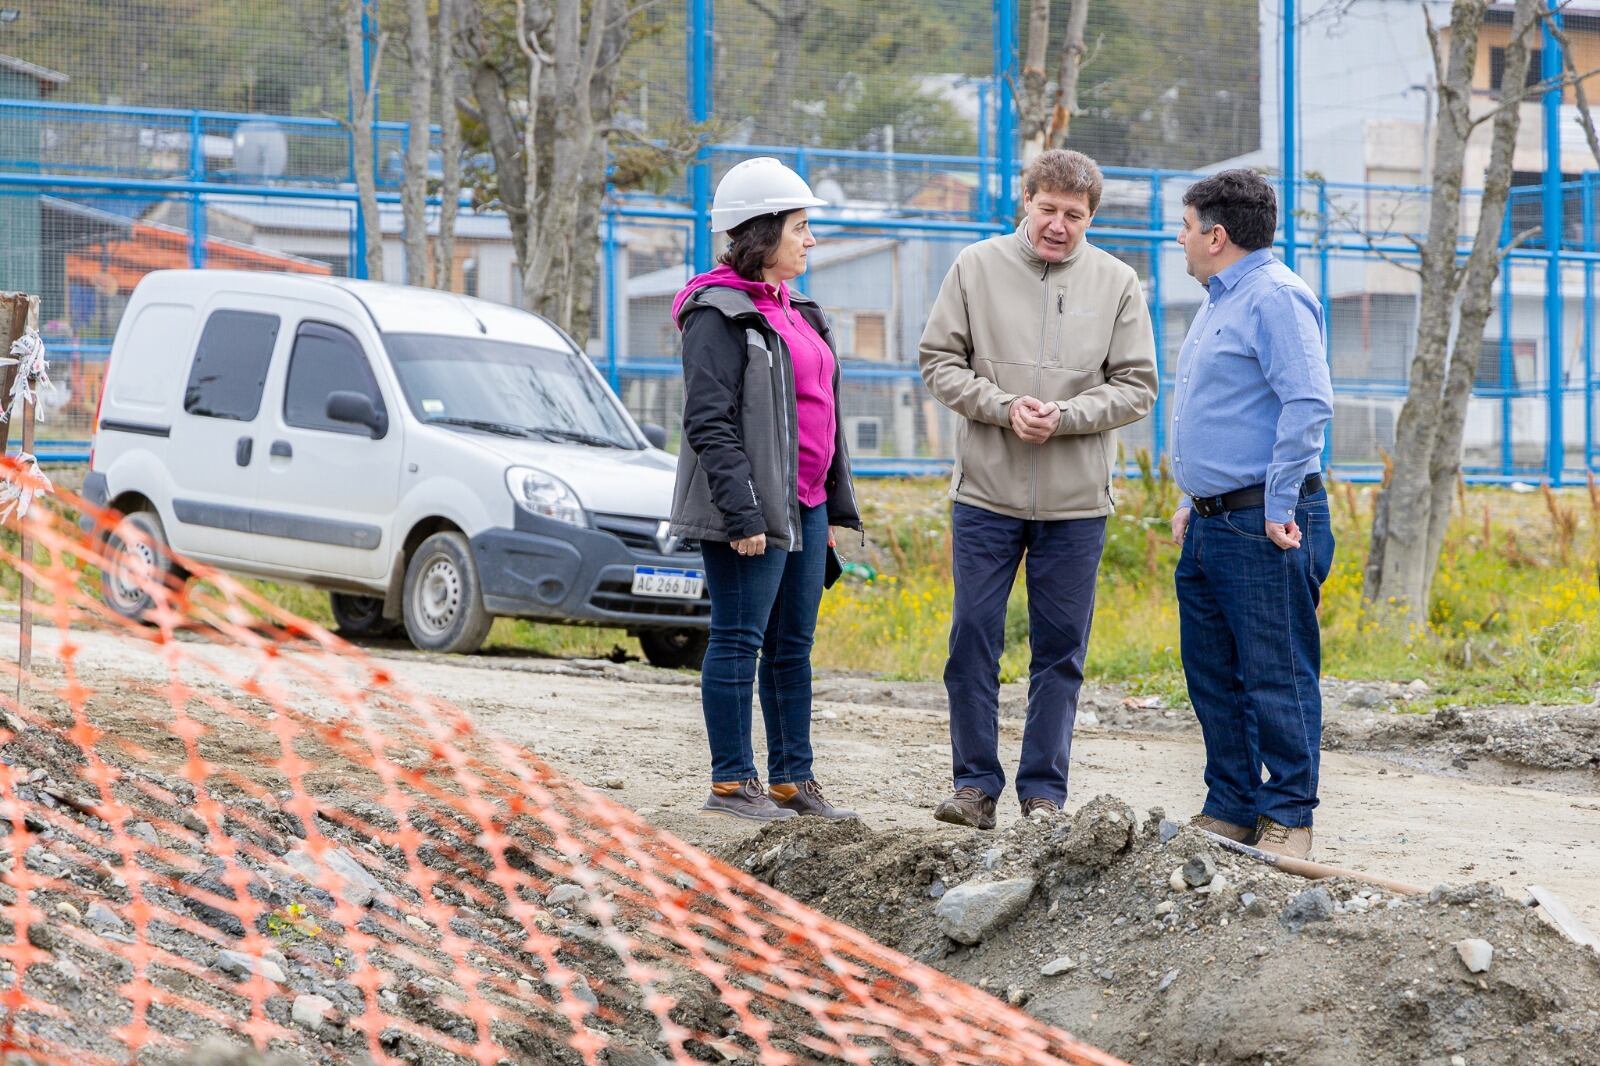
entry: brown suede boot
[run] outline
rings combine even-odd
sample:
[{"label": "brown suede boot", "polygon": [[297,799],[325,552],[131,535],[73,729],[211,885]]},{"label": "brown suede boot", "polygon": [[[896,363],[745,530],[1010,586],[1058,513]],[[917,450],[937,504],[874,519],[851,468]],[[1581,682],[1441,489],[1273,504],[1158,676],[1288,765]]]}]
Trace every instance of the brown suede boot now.
[{"label": "brown suede boot", "polygon": [[934,818],[942,822],[986,830],[993,830],[996,824],[995,817],[996,800],[973,786],[963,786],[939,804],[934,810]]},{"label": "brown suede boot", "polygon": [[1192,817],[1188,825],[1248,845],[1254,844],[1256,837],[1256,831],[1253,827],[1242,826],[1201,814]]},{"label": "brown suede boot", "polygon": [[1037,814],[1047,816],[1060,812],[1061,807],[1047,797],[1032,797],[1022,802],[1022,809],[1023,817],[1030,818]]},{"label": "brown suede boot", "polygon": [[1291,828],[1277,823],[1262,815],[1258,820],[1257,827],[1258,839],[1255,845],[1259,850],[1286,857],[1301,859],[1309,858],[1312,848],[1313,837],[1311,827]]}]

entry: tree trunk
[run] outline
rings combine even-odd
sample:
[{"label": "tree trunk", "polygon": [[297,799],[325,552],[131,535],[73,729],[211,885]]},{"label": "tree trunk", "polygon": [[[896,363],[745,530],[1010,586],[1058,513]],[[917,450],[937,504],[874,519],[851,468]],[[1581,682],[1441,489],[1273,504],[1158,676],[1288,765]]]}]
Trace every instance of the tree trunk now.
[{"label": "tree trunk", "polygon": [[1459,312],[1437,429],[1432,468],[1432,506],[1426,552],[1427,569],[1420,603],[1428,603],[1451,512],[1451,502],[1460,471],[1465,422],[1487,322],[1492,313],[1494,285],[1501,272],[1502,258],[1500,243],[1512,181],[1514,156],[1531,53],[1528,38],[1538,16],[1539,0],[1519,0],[1513,17],[1512,38],[1506,49],[1502,99],[1493,123],[1490,163],[1485,174],[1474,241],[1462,278]]},{"label": "tree trunk", "polygon": [[1078,85],[1083,63],[1087,55],[1085,35],[1090,0],[1071,0],[1065,40],[1061,54],[1055,103],[1050,122],[1049,143],[1054,148],[1066,147],[1071,119],[1079,111],[1078,98]]},{"label": "tree trunk", "polygon": [[431,143],[432,70],[431,37],[427,0],[407,0],[407,48],[410,74],[408,128],[401,195],[406,284],[417,286],[427,285],[429,264],[426,210],[429,150]]},{"label": "tree trunk", "polygon": [[442,160],[441,205],[431,281],[432,287],[448,291],[454,291],[454,267],[453,248],[461,185],[462,138],[460,116],[457,106],[458,84],[458,65],[456,60],[458,25],[456,14],[457,0],[439,0],[438,27],[438,67],[437,74],[442,134],[441,150]]},{"label": "tree trunk", "polygon": [[495,51],[491,33],[475,3],[463,4],[463,40],[471,56],[472,86],[495,161],[498,199],[509,216],[522,282],[523,306],[544,314],[581,343],[588,338],[593,307],[592,290],[599,248],[599,212],[605,189],[605,158],[621,57],[631,34],[625,0],[556,0],[536,8],[519,0],[517,45],[522,66],[516,77],[529,102],[525,110],[514,107],[507,61]]},{"label": "tree trunk", "polygon": [[1017,94],[1018,125],[1022,146],[1022,160],[1025,165],[1042,152],[1050,116],[1050,106],[1044,65],[1049,43],[1050,15],[1051,0],[1030,0],[1028,24],[1023,65],[1022,84]]},{"label": "tree trunk", "polygon": [[365,258],[368,279],[383,281],[383,241],[377,199],[374,161],[373,126],[377,78],[386,37],[380,33],[374,49],[369,79],[363,68],[364,37],[362,24],[363,0],[346,0],[344,15],[348,77],[353,111],[349,119],[354,177],[358,195],[358,208],[365,232],[365,247],[356,251]]},{"label": "tree trunk", "polygon": [[1464,162],[1468,138],[1476,125],[1470,113],[1471,82],[1487,0],[1454,0],[1451,18],[1451,46],[1447,69],[1440,78],[1428,234],[1421,251],[1421,300],[1417,342],[1406,399],[1397,424],[1392,472],[1379,496],[1365,578],[1365,596],[1372,603],[1406,608],[1424,618],[1459,473],[1464,422],[1500,259],[1499,235],[1505,211],[1528,56],[1527,31],[1538,11],[1538,0],[1518,0],[1501,99],[1494,117],[1491,165],[1485,181],[1474,248],[1465,266],[1457,264]]},{"label": "tree trunk", "polygon": [[776,6],[761,0],[746,0],[772,22],[775,46],[771,54],[771,73],[764,90],[758,124],[769,136],[771,143],[786,145],[797,142],[794,127],[794,93],[799,83],[798,74],[803,55],[802,43],[805,26],[812,12],[814,0],[773,0]]}]

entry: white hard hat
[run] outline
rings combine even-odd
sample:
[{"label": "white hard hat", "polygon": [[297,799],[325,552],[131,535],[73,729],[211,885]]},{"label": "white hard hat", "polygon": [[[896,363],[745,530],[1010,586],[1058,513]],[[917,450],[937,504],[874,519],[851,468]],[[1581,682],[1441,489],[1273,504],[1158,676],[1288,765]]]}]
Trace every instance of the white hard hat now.
[{"label": "white hard hat", "polygon": [[778,159],[771,157],[756,157],[737,163],[723,177],[716,188],[711,215],[713,232],[727,231],[753,218],[826,205],[826,201],[817,198],[804,179]]}]

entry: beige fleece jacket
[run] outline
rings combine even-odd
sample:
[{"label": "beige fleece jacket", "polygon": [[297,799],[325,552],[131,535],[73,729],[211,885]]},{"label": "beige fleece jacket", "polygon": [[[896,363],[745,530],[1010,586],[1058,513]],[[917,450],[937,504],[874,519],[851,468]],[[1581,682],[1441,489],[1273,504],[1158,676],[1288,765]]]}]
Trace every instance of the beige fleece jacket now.
[{"label": "beige fleece jacket", "polygon": [[[1138,276],[1131,267],[1084,240],[1065,262],[1050,265],[1039,257],[1027,239],[1025,222],[1015,233],[990,238],[964,249],[943,281],[920,342],[920,368],[934,398],[961,416],[950,498],[1017,518],[1051,520],[1098,517],[1114,510],[1110,484],[1115,429],[1145,417],[1153,407],[1158,383],[1152,326]],[[1021,394],[1056,403],[1062,414],[1055,436],[1041,444],[1025,443],[1010,427],[1009,404]]]}]

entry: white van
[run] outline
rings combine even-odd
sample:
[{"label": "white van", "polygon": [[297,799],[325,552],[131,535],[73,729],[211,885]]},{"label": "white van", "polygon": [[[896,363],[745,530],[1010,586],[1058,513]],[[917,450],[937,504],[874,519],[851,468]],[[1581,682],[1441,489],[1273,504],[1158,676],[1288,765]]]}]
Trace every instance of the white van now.
[{"label": "white van", "polygon": [[124,514],[108,539],[117,559],[101,582],[109,605],[134,619],[152,606],[139,577],[181,581],[159,546],[236,573],[327,588],[338,627],[351,636],[405,633],[418,649],[467,653],[481,646],[495,615],[626,628],[655,665],[699,667],[711,613],[698,546],[668,535],[675,465],[659,426],[638,427],[581,350],[548,320],[513,308],[443,292],[340,279],[225,271],[162,271],[147,275],[133,292],[114,342],[98,415],[84,496]]}]

